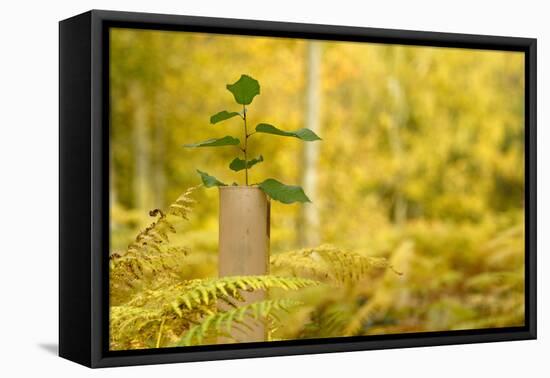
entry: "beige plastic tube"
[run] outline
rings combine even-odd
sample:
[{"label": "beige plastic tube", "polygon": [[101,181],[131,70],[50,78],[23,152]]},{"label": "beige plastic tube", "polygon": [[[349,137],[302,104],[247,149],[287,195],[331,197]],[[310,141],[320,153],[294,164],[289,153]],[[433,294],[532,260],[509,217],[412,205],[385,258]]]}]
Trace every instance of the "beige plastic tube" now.
[{"label": "beige plastic tube", "polygon": [[[219,226],[219,276],[264,275],[268,273],[269,267],[270,219],[270,202],[264,192],[257,187],[243,186],[227,186],[219,188],[220,197]],[[260,321],[252,321],[245,327],[233,327],[230,338],[220,337],[217,343],[240,342],[257,342],[266,340],[266,326]],[[265,299],[265,293],[261,291],[250,292],[242,292],[245,302],[238,302],[238,305],[248,304]],[[218,306],[221,310],[227,310],[230,305],[220,302]]]}]

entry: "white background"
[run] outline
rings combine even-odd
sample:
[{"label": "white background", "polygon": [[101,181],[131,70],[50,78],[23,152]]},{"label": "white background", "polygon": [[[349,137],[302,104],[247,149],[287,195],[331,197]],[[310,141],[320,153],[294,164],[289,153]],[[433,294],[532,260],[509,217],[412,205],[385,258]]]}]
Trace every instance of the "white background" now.
[{"label": "white background", "polygon": [[[0,126],[0,189],[1,193],[0,240],[0,375],[4,377],[33,376],[69,376],[144,377],[161,376],[324,377],[368,376],[373,377],[520,377],[529,374],[535,377],[550,377],[550,345],[548,288],[550,272],[546,255],[549,245],[549,177],[544,174],[550,161],[548,120],[549,90],[550,13],[543,0],[500,1],[382,0],[374,2],[363,0],[304,1],[292,0],[251,1],[237,0],[181,0],[171,1],[133,0],[127,1],[85,0],[61,2],[12,0],[3,2],[0,39]],[[539,341],[513,342],[256,359],[89,370],[56,356],[57,333],[58,166],[58,21],[92,8],[331,24],[533,37],[538,38],[538,152],[539,296]]]}]

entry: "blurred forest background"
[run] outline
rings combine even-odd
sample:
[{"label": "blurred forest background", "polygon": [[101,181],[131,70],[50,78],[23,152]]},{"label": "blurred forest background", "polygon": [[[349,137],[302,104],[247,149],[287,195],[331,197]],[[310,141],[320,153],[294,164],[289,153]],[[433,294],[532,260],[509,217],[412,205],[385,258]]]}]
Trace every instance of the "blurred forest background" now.
[{"label": "blurred forest background", "polygon": [[[210,126],[209,117],[222,109],[239,111],[225,85],[248,73],[261,83],[261,92],[247,113],[251,124],[266,122],[288,131],[309,127],[324,139],[319,143],[305,143],[289,138],[255,136],[251,141],[251,156],[262,154],[266,160],[250,171],[252,183],[272,176],[288,184],[302,185],[313,204],[284,205],[272,201],[271,255],[323,245],[388,260],[395,271],[375,273],[340,292],[323,291],[317,294],[337,312],[362,312],[361,321],[345,334],[367,334],[425,331],[522,325],[524,321],[524,62],[523,53],[444,48],[238,36],[177,32],[111,29],[111,85],[111,253],[123,251],[150,221],[149,210],[166,207],[188,188],[201,183],[195,169],[202,169],[225,182],[241,181],[242,177],[226,168],[236,152],[230,148],[187,150],[181,145],[224,135],[240,136],[242,129],[238,118]],[[218,190],[201,188],[193,193],[197,203],[176,239],[190,251],[178,274],[187,279],[217,277]],[[293,320],[293,327],[279,330],[279,337],[308,337],[307,328],[290,331],[301,323]]]}]

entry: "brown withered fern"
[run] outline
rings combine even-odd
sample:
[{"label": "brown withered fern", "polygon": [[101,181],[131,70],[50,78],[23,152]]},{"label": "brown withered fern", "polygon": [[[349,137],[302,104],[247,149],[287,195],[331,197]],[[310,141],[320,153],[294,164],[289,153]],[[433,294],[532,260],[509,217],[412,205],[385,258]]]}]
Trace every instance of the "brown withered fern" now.
[{"label": "brown withered fern", "polygon": [[175,275],[174,269],[176,262],[188,255],[188,249],[183,246],[170,246],[170,235],[177,232],[175,225],[182,220],[187,220],[195,201],[190,197],[197,187],[191,187],[184,192],[175,202],[171,204],[165,212],[159,209],[154,209],[148,214],[155,219],[149,226],[139,232],[135,238],[128,246],[125,251],[118,251],[110,253],[110,296],[111,306],[123,303],[133,291],[144,289],[144,285],[152,284],[153,278],[165,279],[171,275]]}]

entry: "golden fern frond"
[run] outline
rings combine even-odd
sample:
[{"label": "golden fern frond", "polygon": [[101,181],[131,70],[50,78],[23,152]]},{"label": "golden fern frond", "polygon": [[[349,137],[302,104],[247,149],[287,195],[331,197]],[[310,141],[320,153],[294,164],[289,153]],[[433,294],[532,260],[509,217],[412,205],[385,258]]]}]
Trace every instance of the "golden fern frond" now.
[{"label": "golden fern frond", "polygon": [[191,310],[198,306],[209,305],[217,299],[227,300],[236,299],[242,302],[242,297],[239,291],[247,291],[266,290],[272,288],[279,288],[285,290],[296,290],[308,287],[320,285],[320,282],[309,279],[294,277],[267,276],[235,276],[197,280],[190,281],[189,288],[171,302],[172,307],[177,314],[182,316],[185,309]]},{"label": "golden fern frond", "polygon": [[155,347],[161,346],[161,339],[163,347],[174,343],[178,340],[180,335],[194,325],[199,323],[201,318],[214,312],[211,311],[207,312],[196,310],[192,313],[186,314],[186,317],[178,317],[174,313],[169,311],[166,306],[154,307],[142,307],[125,304],[118,306],[112,306],[110,310],[110,349],[114,350],[137,349]]},{"label": "golden fern frond", "polygon": [[266,290],[272,288],[279,288],[285,290],[294,290],[319,285],[319,282],[307,279],[291,277],[261,276],[233,276],[229,277],[201,279],[180,282],[175,284],[169,284],[165,282],[161,282],[154,288],[142,290],[134,295],[131,300],[126,303],[129,308],[156,309],[159,318],[166,316],[177,316],[182,318],[195,319],[195,315],[200,316],[207,315],[215,311],[217,299],[229,303],[233,301],[243,301],[241,291],[247,291]]},{"label": "golden fern frond", "polygon": [[367,257],[355,252],[343,250],[330,245],[323,245],[319,247],[286,252],[275,255],[271,259],[271,266],[273,271],[289,273],[295,276],[304,276],[339,284],[344,284],[356,282],[366,277],[368,273],[377,268],[382,269],[391,267],[385,258]]},{"label": "golden fern frond", "polygon": [[191,198],[192,193],[201,185],[189,188],[182,194],[178,198],[177,200],[168,207],[168,214],[180,217],[188,221],[188,216],[192,210],[192,206],[197,202]]},{"label": "golden fern frond", "polygon": [[130,253],[118,256],[111,261],[112,279],[116,280],[119,273],[124,273],[127,279],[129,275],[132,279],[128,279],[125,283],[131,286],[135,279],[139,279],[143,277],[150,277],[162,271],[170,271],[178,260],[186,256],[189,252],[186,247],[178,246],[176,247],[169,247],[158,250],[155,254],[140,256]]},{"label": "golden fern frond", "polygon": [[161,321],[161,315],[160,310],[141,308],[125,305],[119,306],[111,306],[110,311],[110,319],[109,323],[110,331],[110,347],[112,350],[121,349],[133,349],[146,347],[145,341],[152,335],[154,326]]},{"label": "golden fern frond", "polygon": [[[373,296],[358,309],[344,329],[343,335],[348,336],[355,335],[360,332],[363,324],[368,321],[373,319],[377,313],[384,311],[394,303],[394,299],[398,294],[397,290],[401,287],[395,284],[395,280],[394,269],[385,272],[383,277],[375,283],[373,290]],[[409,271],[411,263],[415,260],[415,246],[413,242],[406,240],[400,244],[394,253],[391,259],[391,264],[398,266],[406,271],[404,275],[400,278],[402,284],[407,277],[407,272]],[[404,273],[397,273],[401,275]]]},{"label": "golden fern frond", "polygon": [[343,331],[357,310],[357,306],[356,303],[350,302],[336,302],[322,306],[318,306],[311,312],[311,322],[305,325],[302,335],[302,337],[308,338],[315,337],[330,337],[341,336],[343,335]]},{"label": "golden fern frond", "polygon": [[186,190],[176,201],[169,205],[168,209],[165,213],[159,209],[152,210],[149,214],[152,217],[160,217],[152,223],[138,234],[135,239],[128,247],[127,252],[133,252],[142,251],[146,252],[151,250],[159,251],[161,245],[169,241],[168,233],[176,233],[176,230],[172,222],[169,221],[167,215],[172,215],[187,220],[188,216],[192,209],[192,205],[197,202],[190,197],[197,187],[191,187]]},{"label": "golden fern frond", "polygon": [[[150,252],[154,251],[159,252],[162,245],[168,242],[170,233],[177,233],[173,223],[169,220],[167,215],[172,215],[187,220],[191,210],[191,206],[196,202],[190,197],[197,187],[191,187],[186,190],[174,203],[170,204],[166,213],[159,209],[150,210],[149,215],[152,217],[159,217],[143,230],[139,232],[134,241],[129,245],[125,254],[130,255],[139,252]],[[119,256],[114,255],[113,261]]]},{"label": "golden fern frond", "polygon": [[151,278],[160,276],[159,273],[169,273],[179,266],[178,262],[188,253],[187,248],[180,246],[169,246],[169,235],[177,232],[173,219],[169,220],[169,215],[186,220],[191,210],[191,206],[195,201],[189,197],[197,187],[188,188],[174,203],[169,206],[166,213],[158,209],[151,210],[149,215],[156,218],[153,222],[138,234],[133,242],[129,244],[127,250],[121,253],[115,252],[110,255],[110,279],[111,293],[115,304],[120,303],[118,299],[126,297],[129,290],[137,288],[143,284],[143,278]]},{"label": "golden fern frond", "polygon": [[175,233],[176,231],[174,227],[167,219],[166,215],[159,209],[154,209],[149,212],[149,216],[154,217],[160,217],[143,230],[139,232],[134,241],[129,245],[127,250],[129,253],[141,251],[147,251],[151,249],[157,250],[158,252],[161,244],[169,240],[168,233]]},{"label": "golden fern frond", "polygon": [[218,312],[207,317],[198,325],[191,327],[180,341],[179,346],[185,346],[201,344],[206,337],[214,337],[220,335],[231,338],[231,330],[237,325],[241,325],[246,328],[250,327],[250,322],[258,321],[262,319],[266,319],[272,322],[277,322],[278,318],[275,312],[282,311],[288,312],[293,308],[303,304],[298,301],[290,299],[280,299],[278,300],[267,300],[256,302],[229,310],[224,312]]},{"label": "golden fern frond", "polygon": [[[214,315],[217,310],[217,302],[222,301],[238,309],[237,303],[244,300],[240,292],[246,291],[267,290],[271,288],[279,288],[285,290],[295,290],[320,284],[319,282],[307,279],[291,277],[259,276],[231,276],[233,277],[216,278],[185,281],[174,284],[169,284],[160,281],[155,288],[141,290],[133,296],[131,300],[123,305],[111,306],[111,337],[112,349],[141,348],[145,345],[151,345],[156,338],[160,339],[161,330],[164,323],[164,329],[169,330],[175,335],[180,335],[192,326],[201,323],[201,319]],[[163,340],[170,340],[167,336]]]}]

